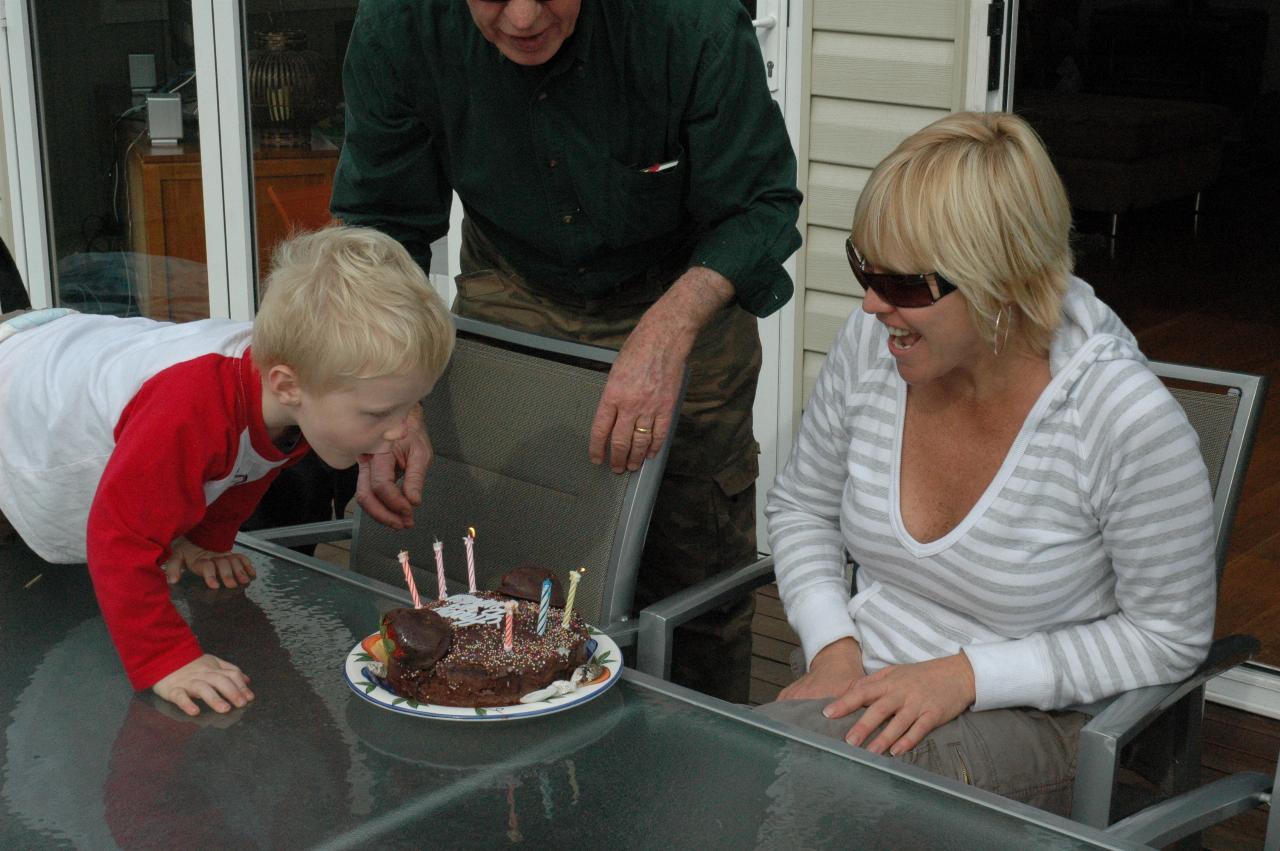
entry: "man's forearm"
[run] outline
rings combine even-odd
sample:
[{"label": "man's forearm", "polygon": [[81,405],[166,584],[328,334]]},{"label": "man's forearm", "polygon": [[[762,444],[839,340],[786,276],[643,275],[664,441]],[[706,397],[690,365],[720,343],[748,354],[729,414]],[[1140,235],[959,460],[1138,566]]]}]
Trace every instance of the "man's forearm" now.
[{"label": "man's forearm", "polygon": [[687,270],[643,316],[637,330],[643,327],[668,338],[669,344],[684,356],[691,350],[699,332],[717,313],[731,303],[735,295],[735,290],[731,282],[721,274],[707,267],[695,266]]}]

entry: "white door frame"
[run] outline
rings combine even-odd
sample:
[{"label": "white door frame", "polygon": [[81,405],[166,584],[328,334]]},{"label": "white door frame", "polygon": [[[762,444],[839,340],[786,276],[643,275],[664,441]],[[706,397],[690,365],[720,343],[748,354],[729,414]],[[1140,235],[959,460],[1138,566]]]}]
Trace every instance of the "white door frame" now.
[{"label": "white door frame", "polygon": [[5,104],[4,113],[4,129],[10,144],[6,145],[10,192],[14,260],[25,284],[33,307],[41,308],[53,306],[53,290],[46,187],[43,170],[44,154],[38,118],[32,25],[26,3],[21,0],[3,0],[4,53],[2,68]]},{"label": "white door frame", "polygon": [[[757,549],[764,554],[770,552],[763,508],[767,494],[788,459],[796,430],[795,413],[793,408],[794,388],[797,372],[797,320],[802,292],[797,276],[797,254],[783,264],[795,284],[795,294],[779,311],[759,321],[763,359],[753,416],[755,433],[761,447],[760,470],[756,488]],[[804,36],[802,24],[807,0],[779,0],[774,10],[764,11],[765,2],[759,3],[757,15],[777,15],[777,74],[781,74],[775,98],[782,110],[792,148],[801,157],[800,144]]]},{"label": "white door frame", "polygon": [[238,0],[193,0],[192,6],[199,130],[201,142],[202,197],[205,227],[210,316],[248,321],[253,315],[253,272],[252,189],[248,164],[252,161],[246,132],[244,82],[242,7]]}]

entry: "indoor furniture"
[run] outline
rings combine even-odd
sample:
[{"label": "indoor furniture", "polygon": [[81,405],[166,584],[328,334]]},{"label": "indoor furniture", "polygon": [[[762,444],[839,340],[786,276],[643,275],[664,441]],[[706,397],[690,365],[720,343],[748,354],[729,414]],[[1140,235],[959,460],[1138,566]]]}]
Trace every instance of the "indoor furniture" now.
[{"label": "indoor furniture", "polygon": [[[140,254],[205,263],[207,255],[203,205],[203,187],[199,145],[194,142],[165,147],[140,143],[130,148],[127,165],[130,249]],[[287,236],[291,229],[269,196],[267,191],[286,192],[314,186],[331,187],[339,151],[331,149],[261,149],[254,152],[253,169],[258,258],[261,271],[269,270],[272,247]],[[186,320],[208,315],[207,277],[202,287],[187,277],[167,275],[163,264],[146,264],[138,285],[139,307],[144,315],[158,319]]]}]

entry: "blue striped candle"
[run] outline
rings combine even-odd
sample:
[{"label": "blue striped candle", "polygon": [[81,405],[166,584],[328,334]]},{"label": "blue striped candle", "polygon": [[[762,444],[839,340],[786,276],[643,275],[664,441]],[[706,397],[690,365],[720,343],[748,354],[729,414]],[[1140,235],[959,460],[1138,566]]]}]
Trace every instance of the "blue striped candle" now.
[{"label": "blue striped candle", "polygon": [[549,610],[552,588],[552,581],[548,577],[542,584],[537,624],[537,630],[539,637],[546,634],[548,614]]}]

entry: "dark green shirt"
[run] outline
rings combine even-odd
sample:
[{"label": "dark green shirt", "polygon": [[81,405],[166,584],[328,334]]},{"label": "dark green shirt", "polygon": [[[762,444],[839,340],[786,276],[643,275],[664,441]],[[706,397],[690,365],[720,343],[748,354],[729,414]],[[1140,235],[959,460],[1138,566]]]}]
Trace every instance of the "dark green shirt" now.
[{"label": "dark green shirt", "polygon": [[[345,62],[346,137],[335,181],[332,210],[345,223],[375,227],[399,239],[425,268],[429,267],[430,243],[448,232],[451,190],[457,190],[467,215],[530,285],[601,297],[661,266],[707,266],[732,281],[742,307],[763,317],[787,302],[793,287],[781,264],[798,248],[796,164],[780,111],[769,95],[755,32],[738,0],[583,0],[575,31],[552,60],[536,69],[513,64],[480,35],[463,0],[362,0]],[[676,165],[655,174],[644,169],[665,162]]]}]

